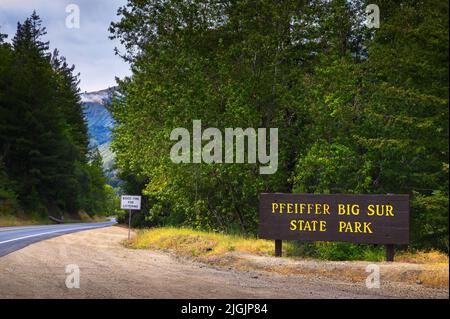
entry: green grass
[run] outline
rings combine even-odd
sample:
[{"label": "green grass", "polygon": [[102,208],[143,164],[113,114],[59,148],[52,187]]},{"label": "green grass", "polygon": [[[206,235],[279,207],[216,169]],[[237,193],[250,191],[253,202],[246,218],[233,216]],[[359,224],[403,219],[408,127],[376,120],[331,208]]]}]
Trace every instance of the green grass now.
[{"label": "green grass", "polygon": [[324,260],[330,260],[341,261],[350,260],[381,261],[385,260],[385,251],[382,246],[364,245],[336,242],[309,242],[305,243],[295,242],[291,244],[292,248],[290,255],[292,256],[307,257]]}]

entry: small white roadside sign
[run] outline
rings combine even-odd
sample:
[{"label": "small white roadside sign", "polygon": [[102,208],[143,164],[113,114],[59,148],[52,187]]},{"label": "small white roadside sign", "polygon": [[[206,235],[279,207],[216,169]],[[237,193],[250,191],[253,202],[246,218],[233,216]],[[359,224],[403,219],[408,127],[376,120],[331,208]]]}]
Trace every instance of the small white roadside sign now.
[{"label": "small white roadside sign", "polygon": [[141,196],[124,195],[122,196],[121,197],[121,209],[126,210],[140,210],[141,208]]}]

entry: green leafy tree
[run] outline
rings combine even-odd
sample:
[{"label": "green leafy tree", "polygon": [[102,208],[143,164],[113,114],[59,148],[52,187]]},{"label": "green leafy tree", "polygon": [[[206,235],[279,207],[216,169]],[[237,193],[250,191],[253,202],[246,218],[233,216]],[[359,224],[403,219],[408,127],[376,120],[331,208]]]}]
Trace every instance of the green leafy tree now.
[{"label": "green leafy tree", "polygon": [[[117,166],[126,181],[125,187],[147,195],[146,218],[152,224],[182,223],[196,227],[217,230],[252,232],[256,231],[258,193],[265,192],[355,193],[407,193],[412,195],[414,245],[418,247],[436,247],[448,251],[448,106],[448,3],[440,1],[379,1],[382,17],[380,29],[369,29],[364,26],[366,1],[324,1],[304,2],[282,1],[145,1],[129,0],[127,5],[119,10],[122,19],[111,26],[112,38],[119,38],[127,50],[122,56],[132,65],[133,75],[119,83],[119,94],[113,105],[113,114],[116,120],[113,147],[117,155]],[[201,119],[204,127],[279,127],[279,170],[271,176],[259,175],[257,165],[240,165],[173,164],[170,160],[170,132],[177,127],[190,128],[195,119]]]},{"label": "green leafy tree", "polygon": [[82,201],[82,208],[90,215],[100,214],[102,215],[108,212],[108,195],[105,188],[106,180],[103,169],[103,161],[98,148],[94,148],[89,153],[89,161],[80,168],[80,192],[81,196],[80,201]]},{"label": "green leafy tree", "polygon": [[[264,1],[215,2],[207,1],[190,2],[168,1],[163,3],[151,1],[129,1],[129,5],[119,10],[124,19],[112,25],[113,36],[121,40],[129,52],[123,56],[133,65],[133,77],[120,83],[120,98],[116,100],[113,113],[117,122],[113,145],[117,155],[117,165],[122,172],[146,183],[142,190],[151,200],[147,218],[161,224],[175,216],[190,225],[202,228],[252,232],[256,231],[258,194],[263,192],[292,190],[291,174],[302,148],[291,146],[298,141],[300,147],[308,136],[303,128],[308,116],[305,105],[307,84],[317,62],[317,52],[329,50],[333,45],[330,40],[338,37],[331,30],[323,37],[315,25],[316,12],[326,12],[330,8],[325,1],[316,4]],[[178,127],[191,127],[194,119],[201,119],[205,127],[276,127],[280,129],[279,162],[278,172],[271,176],[261,176],[256,165],[174,165],[169,158],[171,144],[169,137],[172,129]]]}]

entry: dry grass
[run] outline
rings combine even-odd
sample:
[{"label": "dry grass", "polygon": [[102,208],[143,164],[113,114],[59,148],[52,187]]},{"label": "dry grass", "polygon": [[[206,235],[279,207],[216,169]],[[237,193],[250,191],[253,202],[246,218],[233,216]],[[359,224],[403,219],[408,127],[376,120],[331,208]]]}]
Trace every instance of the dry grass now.
[{"label": "dry grass", "polygon": [[[53,222],[46,218],[30,216],[25,214],[13,215],[6,215],[0,214],[0,227],[8,227],[25,226],[42,225],[53,224]],[[79,213],[77,218],[76,215],[74,219],[73,216],[66,217],[65,220],[66,223],[94,222],[100,222],[109,220],[105,217],[99,216],[95,216],[91,217],[85,213]]]},{"label": "dry grass", "polygon": [[87,213],[83,212],[79,212],[78,215],[79,219],[72,220],[75,222],[86,222],[90,223],[95,222],[99,222],[108,221],[108,218],[103,216],[99,216],[95,215],[91,217]]},{"label": "dry grass", "polygon": [[203,232],[185,228],[168,228],[161,228],[139,231],[138,234],[129,245],[133,248],[150,248],[167,250],[171,250],[181,255],[194,257],[203,256],[208,256],[212,257],[230,252],[238,252],[259,255],[269,255],[273,254],[273,241],[247,238],[241,236],[223,235],[225,234]]},{"label": "dry grass", "polygon": [[415,252],[406,252],[398,254],[395,258],[397,262],[402,262],[422,264],[449,264],[449,256],[441,252],[437,251],[430,251],[426,252],[420,251]]},{"label": "dry grass", "polygon": [[[273,256],[274,250],[273,241],[250,238],[239,236],[197,231],[191,229],[166,227],[138,231],[137,235],[132,241],[124,243],[130,248],[165,250],[171,251],[177,256],[192,258],[205,263],[226,267],[232,267],[238,269],[250,269],[267,271],[288,275],[314,275],[338,279],[344,279],[354,282],[363,282],[367,276],[365,269],[367,262],[346,262],[342,263],[329,261],[308,260],[296,258],[265,258]],[[429,252],[415,252],[401,253],[396,256],[396,263],[380,263],[383,278],[392,282],[399,282],[437,288],[447,288],[449,283],[449,260],[447,255],[436,251]],[[285,242],[284,246],[285,250],[289,249],[289,242]],[[283,262],[274,262],[275,259]]]},{"label": "dry grass", "polygon": [[411,263],[423,265],[422,270],[413,275],[411,280],[425,285],[431,287],[449,287],[449,256],[439,251],[430,251],[426,252],[420,251],[416,252],[408,252],[399,254],[395,259],[399,262]]},{"label": "dry grass", "polygon": [[443,287],[449,287],[449,263],[443,264],[427,265],[424,271],[420,272],[417,280],[427,286],[436,288]]},{"label": "dry grass", "polygon": [[84,212],[80,212],[78,213],[79,219],[83,222],[89,222],[91,221],[91,217],[86,213]]},{"label": "dry grass", "polygon": [[0,227],[7,227],[26,226],[48,224],[51,222],[49,220],[37,218],[23,218],[15,216],[7,215],[0,215]]}]

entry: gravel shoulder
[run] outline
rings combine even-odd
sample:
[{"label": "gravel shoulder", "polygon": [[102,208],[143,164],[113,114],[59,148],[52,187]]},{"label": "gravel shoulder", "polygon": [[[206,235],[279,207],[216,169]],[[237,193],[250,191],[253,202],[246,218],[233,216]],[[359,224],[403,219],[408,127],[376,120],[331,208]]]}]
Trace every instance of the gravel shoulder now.
[{"label": "gravel shoulder", "polygon": [[[209,298],[349,298],[450,298],[448,289],[427,288],[421,285],[384,281],[381,273],[381,287],[377,289],[367,289],[364,280],[357,281],[341,280],[304,272],[282,274],[263,270],[245,269],[213,266],[183,258],[178,258],[168,253],[145,250],[126,249],[121,243],[127,236],[127,230],[120,227],[109,227],[65,235],[40,242],[0,258],[0,298],[171,298],[186,299]],[[68,289],[65,284],[66,276],[65,270],[67,265],[78,265],[80,270],[80,289]],[[332,263],[316,262],[314,267],[333,267]],[[269,264],[278,261],[268,260],[254,260],[258,264]]]}]

